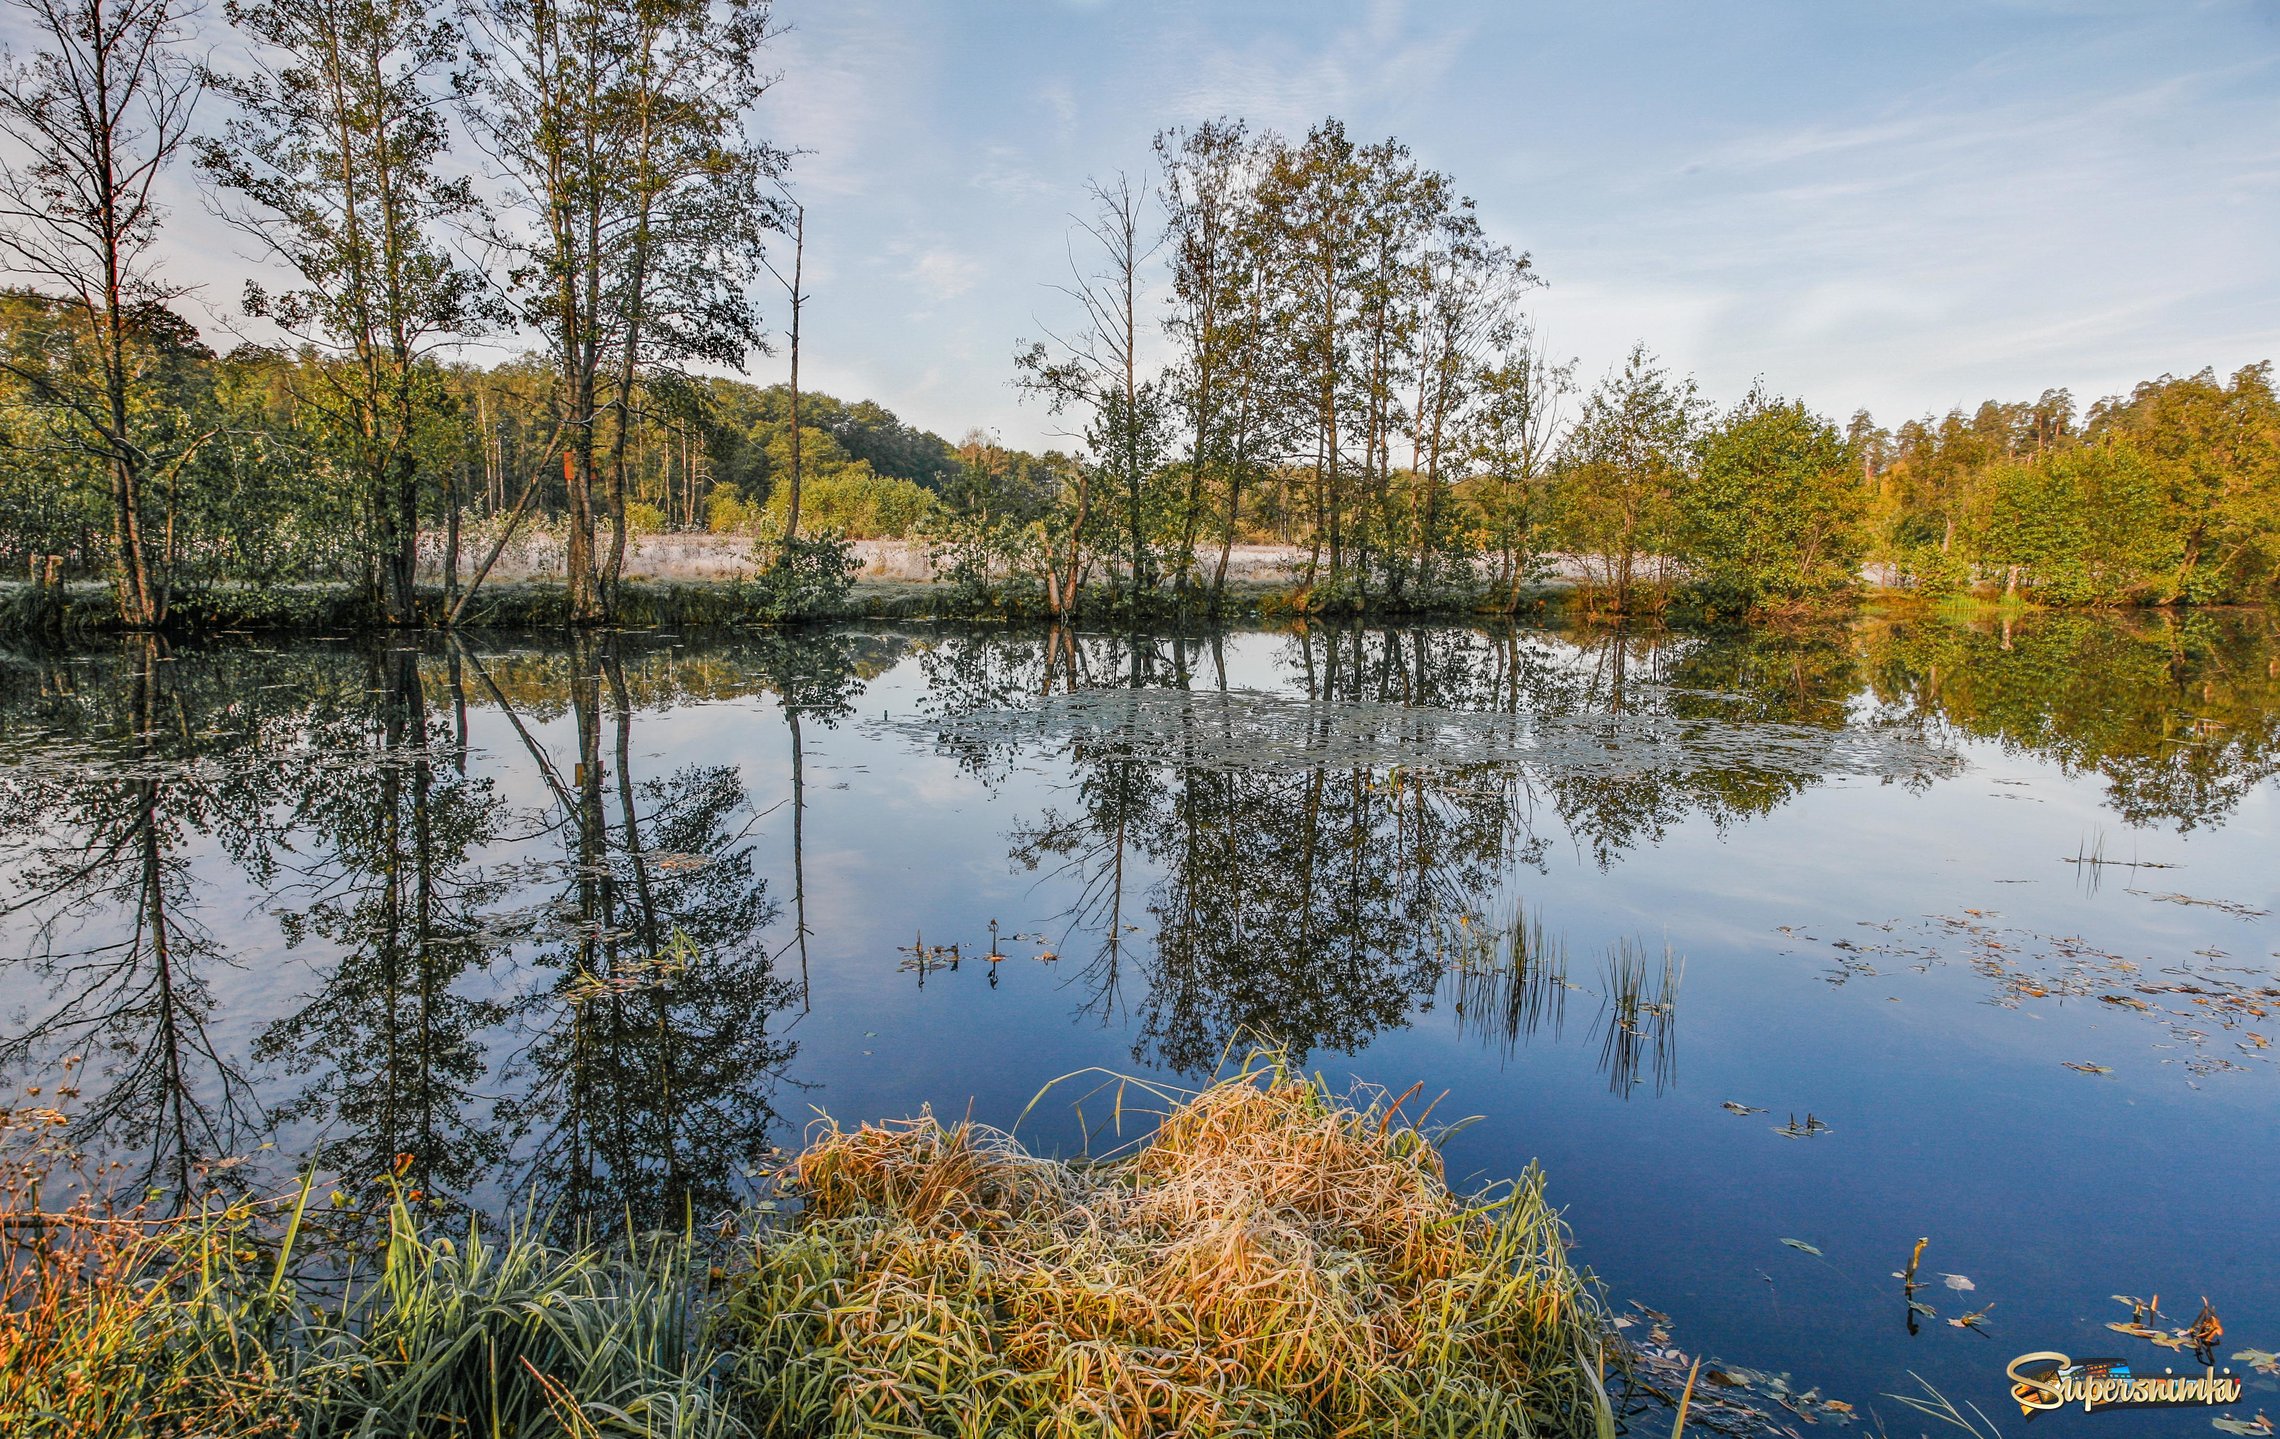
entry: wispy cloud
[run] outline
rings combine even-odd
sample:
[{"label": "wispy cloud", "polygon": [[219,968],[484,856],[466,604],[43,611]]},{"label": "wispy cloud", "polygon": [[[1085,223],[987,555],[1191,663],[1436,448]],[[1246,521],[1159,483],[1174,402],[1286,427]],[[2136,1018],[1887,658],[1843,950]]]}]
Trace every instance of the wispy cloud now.
[{"label": "wispy cloud", "polygon": [[973,289],[983,275],[983,266],[975,259],[941,245],[907,249],[909,261],[901,272],[922,299],[935,306],[957,298]]}]

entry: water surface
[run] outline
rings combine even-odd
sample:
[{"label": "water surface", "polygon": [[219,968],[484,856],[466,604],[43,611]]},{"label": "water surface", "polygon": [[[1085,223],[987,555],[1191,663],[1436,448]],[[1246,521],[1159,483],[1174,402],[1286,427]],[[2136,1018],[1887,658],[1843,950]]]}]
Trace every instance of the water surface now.
[{"label": "water surface", "polygon": [[[2003,1363],[2036,1348],[2182,1367],[2188,1359],[2111,1332],[2117,1293],[2150,1296],[2181,1326],[2208,1295],[2228,1325],[2222,1353],[2280,1348],[2274,1010],[2280,1002],[2280,646],[2269,614],[2181,620],[2048,616],[2004,626],[1877,618],[1834,630],[1716,634],[1368,627],[1176,637],[884,627],[706,641],[659,634],[402,642],[230,640],[0,660],[0,1082],[67,1096],[84,1137],[163,1195],[187,1193],[218,1162],[375,1174],[409,1154],[418,1184],[454,1199],[665,1224],[731,1207],[819,1110],[850,1119],[934,1110],[1010,1125],[1049,1080],[1093,1067],[1193,1083],[1263,1036],[1339,1084],[1422,1085],[1436,1120],[1481,1115],[1447,1145],[1453,1175],[1485,1182],[1539,1161],[1613,1300],[1666,1313],[1676,1344],[1837,1396],[1901,1434],[1937,1427],[1884,1398],[1916,1373],[2001,1420]],[[1040,1148],[1114,1143],[1114,1094],[1059,1088],[1022,1126]],[[2206,1411],[2038,1419],[2046,1428],[2208,1434]],[[1921,1236],[1930,1315],[1911,1318],[1892,1277]],[[2280,1408],[2273,1377],[2254,1373],[2240,1416]]]}]

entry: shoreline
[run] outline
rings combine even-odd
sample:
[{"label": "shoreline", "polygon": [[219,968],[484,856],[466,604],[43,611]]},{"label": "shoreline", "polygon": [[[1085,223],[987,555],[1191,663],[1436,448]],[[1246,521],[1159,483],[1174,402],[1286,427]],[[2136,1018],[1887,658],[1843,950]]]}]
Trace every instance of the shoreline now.
[{"label": "shoreline", "polygon": [[[1160,592],[1132,614],[1103,588],[1073,614],[1074,623],[1185,629],[1285,623],[1531,622],[1554,618],[1681,629],[1840,623],[1878,612],[1944,612],[1970,618],[2003,619],[2048,613],[2169,614],[2266,609],[2258,605],[2157,605],[2047,606],[2019,599],[1867,587],[1833,599],[1740,618],[1707,615],[1677,600],[1652,611],[1580,613],[1573,601],[1581,586],[1558,578],[1532,587],[1511,607],[1459,591],[1399,603],[1313,608],[1303,584],[1254,580],[1228,584],[1218,607]],[[385,624],[372,597],[353,584],[310,582],[264,587],[236,586],[177,596],[159,635],[184,639],[230,633],[304,633],[329,636],[498,630],[570,632],[566,587],[560,581],[529,579],[487,585],[457,627],[440,622],[445,598],[441,587],[421,587],[423,623],[410,627]],[[1069,621],[1051,615],[1029,590],[1001,587],[979,596],[941,580],[859,578],[841,602],[794,619],[773,618],[741,579],[668,579],[630,577],[622,583],[618,620],[603,629],[714,632],[868,621],[1048,626]],[[22,582],[0,582],[0,643],[42,645],[81,643],[131,633],[120,621],[108,583],[77,580],[61,587],[60,607],[42,612],[41,592]]]}]

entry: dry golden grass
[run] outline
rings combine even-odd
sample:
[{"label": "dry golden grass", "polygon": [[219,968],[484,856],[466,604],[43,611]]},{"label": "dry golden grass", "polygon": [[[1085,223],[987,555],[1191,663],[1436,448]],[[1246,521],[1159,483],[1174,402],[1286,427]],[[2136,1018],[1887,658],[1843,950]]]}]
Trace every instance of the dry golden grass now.
[{"label": "dry golden grass", "polygon": [[[1031,1156],[1004,1132],[926,1118],[846,1130],[826,1123],[783,1177],[798,1215],[766,1226],[742,1259],[701,1254],[694,1235],[561,1248],[512,1226],[493,1242],[473,1220],[448,1240],[383,1176],[375,1185],[387,1236],[381,1250],[302,1225],[313,1175],[289,1195],[196,1202],[176,1218],[108,1208],[62,1139],[63,1115],[0,1111],[0,1434],[400,1436],[480,1432],[531,1439],[732,1439],[760,1435],[1131,1436],[1593,1435],[1613,1439],[1601,1369],[1606,1323],[1594,1285],[1573,1269],[1537,1172],[1487,1196],[1452,1193],[1431,1135],[1384,1094],[1342,1100],[1266,1058],[1196,1094],[1160,1091],[1159,1124],[1132,1150],[1078,1165]],[[340,1280],[305,1294],[290,1276],[303,1262]]]},{"label": "dry golden grass", "polygon": [[198,1434],[250,1436],[284,1432],[276,1373],[258,1336],[246,1332],[264,1294],[256,1280],[253,1303],[240,1302],[234,1285],[242,1276],[247,1210],[239,1208],[163,1218],[115,1205],[62,1142],[66,1116],[49,1109],[0,1110],[0,1434],[36,1439],[40,1436]]},{"label": "dry golden grass", "polygon": [[794,1225],[761,1240],[752,1275],[730,1303],[729,1340],[775,1434],[1131,1435],[1600,1434],[1612,1428],[1598,1371],[1603,1318],[1593,1286],[1567,1262],[1563,1230],[1534,1171],[1497,1195],[1465,1198],[1449,1190],[1438,1149],[1382,1095],[1346,1103],[1264,1061],[1195,1095],[1176,1096],[1151,1138],[1128,1155],[1080,1167],[1035,1158],[997,1130],[925,1119],[846,1130],[825,1124],[786,1176],[805,1208]]}]

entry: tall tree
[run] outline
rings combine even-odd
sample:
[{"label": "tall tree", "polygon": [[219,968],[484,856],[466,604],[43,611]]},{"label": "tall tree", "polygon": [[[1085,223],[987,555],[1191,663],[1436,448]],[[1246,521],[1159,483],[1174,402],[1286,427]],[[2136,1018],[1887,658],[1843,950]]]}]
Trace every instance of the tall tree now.
[{"label": "tall tree", "polygon": [[1367,168],[1358,148],[1348,137],[1342,123],[1332,119],[1312,129],[1302,144],[1277,150],[1261,188],[1261,207],[1280,240],[1276,310],[1277,344],[1287,357],[1291,384],[1312,435],[1312,544],[1307,579],[1313,584],[1327,549],[1329,581],[1335,586],[1343,576],[1344,551],[1342,450],[1347,438],[1342,424],[1354,402],[1354,332],[1365,246],[1362,218],[1366,202]]},{"label": "tall tree", "polygon": [[[626,475],[641,378],[696,358],[736,368],[761,341],[747,293],[770,215],[759,186],[783,167],[783,154],[746,136],[741,117],[766,86],[757,62],[769,33],[767,0],[661,0],[628,7],[597,0],[488,0],[479,14],[484,45],[482,99],[474,108],[479,136],[509,176],[529,225],[515,240],[527,261],[513,276],[525,319],[545,337],[557,373],[562,421],[571,617],[577,624],[603,621],[613,609],[626,536]],[[598,518],[609,525],[606,549],[597,552]]]},{"label": "tall tree", "polygon": [[[1156,471],[1161,443],[1161,392],[1155,381],[1141,379],[1143,275],[1155,248],[1143,235],[1142,194],[1121,174],[1112,182],[1092,182],[1093,214],[1077,223],[1094,250],[1089,262],[1070,258],[1071,278],[1059,290],[1076,305],[1082,322],[1064,334],[1053,332],[1017,352],[1018,384],[1028,393],[1044,398],[1052,412],[1081,415],[1089,458],[1086,470],[1102,479],[1120,504],[1124,526],[1112,553],[1122,564],[1128,600],[1154,583],[1148,483]],[[1059,567],[1057,613],[1073,610],[1082,573],[1089,486],[1080,483],[1065,565]]]},{"label": "tall tree", "polygon": [[778,185],[793,242],[793,256],[788,276],[774,261],[762,260],[785,290],[789,317],[787,336],[789,355],[789,411],[790,457],[783,538],[787,546],[798,539],[802,475],[802,456],[800,430],[800,394],[801,322],[807,295],[804,285],[804,205],[795,199],[787,188]]},{"label": "tall tree", "polygon": [[[1493,376],[1492,356],[1508,362],[1516,349],[1525,356],[1525,332],[1517,307],[1525,291],[1539,282],[1529,257],[1488,239],[1470,199],[1461,199],[1435,217],[1420,270],[1422,292],[1417,337],[1415,417],[1411,428],[1415,518],[1412,523],[1415,579],[1421,587],[1433,582],[1433,559],[1445,542],[1443,510],[1448,468],[1464,464],[1475,427],[1520,422],[1521,432],[1503,437],[1521,442],[1524,454],[1503,456],[1526,464],[1525,449],[1531,431],[1540,436],[1543,428],[1527,410],[1540,398],[1537,382],[1550,382],[1541,361]],[[1519,403],[1519,413],[1495,407]]]},{"label": "tall tree", "polygon": [[[1241,484],[1240,469],[1250,437],[1246,366],[1256,359],[1256,325],[1249,305],[1258,292],[1247,234],[1251,231],[1259,153],[1243,122],[1219,119],[1189,129],[1161,131],[1155,138],[1171,265],[1171,308],[1164,325],[1179,351],[1170,378],[1172,400],[1187,436],[1184,486],[1172,559],[1175,581],[1183,590],[1194,584],[1198,533],[1214,481],[1229,493],[1222,551],[1232,540]],[[1223,583],[1224,557],[1213,594]]]},{"label": "tall tree", "polygon": [[471,184],[441,171],[450,140],[439,82],[460,51],[456,31],[416,0],[232,0],[228,16],[259,48],[260,71],[221,82],[240,109],[222,136],[198,144],[200,168],[239,201],[226,211],[235,224],[298,277],[297,287],[276,292],[249,282],[244,303],[249,314],[270,319],[329,363],[296,368],[304,401],[324,416],[342,448],[362,498],[382,613],[392,625],[415,623],[423,429],[449,401],[435,360],[437,352],[480,322],[481,277],[452,261],[440,230],[477,212]]},{"label": "tall tree", "polygon": [[95,457],[109,473],[113,584],[121,621],[130,628],[154,628],[166,619],[167,580],[151,549],[164,544],[165,520],[151,536],[151,490],[170,481],[203,441],[168,424],[152,392],[166,358],[164,338],[182,327],[165,306],[184,291],[164,281],[154,251],[164,210],[157,198],[158,183],[187,137],[200,87],[197,71],[179,54],[185,14],[181,0],[9,0],[43,45],[28,61],[9,54],[0,70],[0,130],[21,153],[0,161],[0,252],[8,269],[60,299],[70,322],[69,348],[46,364],[5,363],[40,403],[66,414],[71,445]]},{"label": "tall tree", "polygon": [[1637,608],[1641,564],[1668,560],[1676,537],[1677,499],[1694,459],[1705,410],[1692,379],[1673,376],[1643,344],[1634,345],[1621,369],[1610,374],[1590,393],[1563,449],[1560,506],[1568,543],[1584,553],[1596,585],[1619,614]]}]

